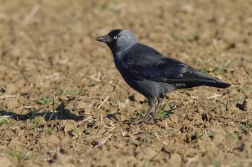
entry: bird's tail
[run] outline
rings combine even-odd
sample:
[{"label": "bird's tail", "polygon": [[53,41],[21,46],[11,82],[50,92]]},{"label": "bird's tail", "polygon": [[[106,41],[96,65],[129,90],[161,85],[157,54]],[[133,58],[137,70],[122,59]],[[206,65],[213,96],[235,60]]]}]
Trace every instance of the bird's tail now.
[{"label": "bird's tail", "polygon": [[[225,83],[216,78],[191,78],[189,79],[178,79],[180,80],[169,79],[168,83],[172,84],[173,85],[177,88],[190,88],[200,86],[206,86],[220,88],[226,88],[232,85],[229,85],[231,84]],[[179,84],[179,83],[183,83],[184,84]]]},{"label": "bird's tail", "polygon": [[[231,84],[225,83],[223,82],[219,79],[203,73],[199,71],[196,71],[196,69],[192,75],[192,72],[189,76],[187,73],[188,76],[186,80],[185,81],[186,85],[189,87],[201,86],[203,85],[212,87],[221,88],[226,88],[232,85],[229,85]],[[191,74],[191,78],[190,76]]]},{"label": "bird's tail", "polygon": [[222,82],[194,82],[196,83],[191,82],[193,83],[189,83],[185,84],[189,87],[203,86],[201,85],[207,86],[219,88],[226,88],[232,85],[230,85],[230,84]]}]

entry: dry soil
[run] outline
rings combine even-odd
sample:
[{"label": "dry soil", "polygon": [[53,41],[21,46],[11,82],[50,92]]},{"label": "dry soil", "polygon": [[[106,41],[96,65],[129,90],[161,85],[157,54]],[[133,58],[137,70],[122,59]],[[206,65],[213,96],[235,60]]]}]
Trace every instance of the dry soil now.
[{"label": "dry soil", "polygon": [[[134,0],[125,1],[121,0],[80,1],[20,0],[0,0],[0,163],[2,167],[17,166],[33,167],[40,166],[90,166],[94,167],[125,166],[147,167],[152,166],[221,167],[252,166],[252,46],[252,0],[180,0],[160,0],[156,1]],[[95,41],[96,37],[103,35],[116,28],[128,29],[134,32],[141,43],[149,45],[168,57],[175,58],[233,85],[227,89],[220,89],[205,87],[173,91],[166,96],[159,116],[165,116],[160,120],[155,120],[153,124],[145,124],[137,126],[132,124],[142,119],[148,107],[145,98],[132,89],[125,83],[114,65],[109,48],[105,44]]]}]

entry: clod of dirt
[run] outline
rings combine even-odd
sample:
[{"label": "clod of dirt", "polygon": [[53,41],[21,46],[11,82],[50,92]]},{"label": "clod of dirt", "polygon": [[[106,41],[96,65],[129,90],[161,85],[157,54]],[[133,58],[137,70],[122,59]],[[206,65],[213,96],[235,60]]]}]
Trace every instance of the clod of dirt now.
[{"label": "clod of dirt", "polygon": [[59,100],[64,101],[68,101],[70,99],[66,96],[64,95],[60,95],[62,96],[59,96]]},{"label": "clod of dirt", "polygon": [[165,147],[162,147],[161,151],[167,154],[170,154],[171,152],[167,146],[163,146]]},{"label": "clod of dirt", "polygon": [[108,85],[104,85],[102,89],[104,92],[113,92],[114,91],[114,87],[110,85],[106,84]]},{"label": "clod of dirt", "polygon": [[8,146],[9,147],[16,150],[21,151],[22,151],[22,149],[20,139],[19,137],[16,137],[12,138]]},{"label": "clod of dirt", "polygon": [[86,108],[89,104],[86,103],[82,101],[77,101],[75,105],[76,108],[78,109],[82,109]]},{"label": "clod of dirt", "polygon": [[10,160],[6,157],[0,157],[0,163],[2,167],[9,167],[13,166],[13,165]]},{"label": "clod of dirt", "polygon": [[179,117],[177,115],[173,114],[169,116],[170,121],[173,123],[178,123],[179,119]]},{"label": "clod of dirt", "polygon": [[226,134],[224,130],[219,129],[215,128],[211,128],[211,131],[214,137],[213,138],[213,142],[216,143],[220,143],[224,142],[226,138]]},{"label": "clod of dirt", "polygon": [[150,147],[145,147],[143,148],[142,148],[137,152],[136,157],[138,160],[151,159],[158,153],[152,148]]},{"label": "clod of dirt", "polygon": [[196,120],[202,120],[202,116],[198,113],[195,112],[193,116],[193,119]]},{"label": "clod of dirt", "polygon": [[65,166],[66,164],[66,166],[72,164],[71,160],[72,158],[72,156],[68,155],[60,154],[62,153],[57,153],[56,157],[56,161],[57,163],[63,165],[61,166]]},{"label": "clod of dirt", "polygon": [[234,29],[229,28],[225,28],[225,30],[223,32],[223,39],[227,40],[227,42],[232,43],[237,42],[237,40],[239,37],[239,33],[237,33],[237,31],[232,30]]},{"label": "clod of dirt", "polygon": [[141,133],[141,130],[139,126],[134,126],[130,128],[130,133],[135,134],[139,133],[140,131]]},{"label": "clod of dirt", "polygon": [[127,118],[125,115],[121,114],[116,114],[115,117],[116,119],[121,121],[122,122],[126,120]]},{"label": "clod of dirt", "polygon": [[134,101],[139,102],[141,102],[145,100],[145,97],[139,93],[136,93],[133,97]]},{"label": "clod of dirt", "polygon": [[237,106],[240,110],[245,111],[252,111],[252,99],[247,99],[245,100],[244,100],[242,104],[237,104]]},{"label": "clod of dirt", "polygon": [[7,85],[6,90],[6,94],[11,94],[15,93],[18,89],[16,85],[12,83],[11,83]]},{"label": "clod of dirt", "polygon": [[15,109],[18,105],[18,103],[16,99],[14,98],[9,98],[5,100],[5,104],[7,108],[11,110]]},{"label": "clod of dirt", "polygon": [[174,165],[176,166],[174,167],[178,166],[181,166],[182,159],[180,155],[176,153],[173,154],[172,153],[169,161],[169,162]]}]

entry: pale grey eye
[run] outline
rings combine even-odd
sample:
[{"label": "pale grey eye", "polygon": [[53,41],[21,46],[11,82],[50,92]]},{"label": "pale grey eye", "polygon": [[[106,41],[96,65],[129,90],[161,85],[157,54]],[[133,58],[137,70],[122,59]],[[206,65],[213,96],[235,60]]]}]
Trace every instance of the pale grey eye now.
[{"label": "pale grey eye", "polygon": [[117,36],[114,36],[114,39],[117,39]]}]

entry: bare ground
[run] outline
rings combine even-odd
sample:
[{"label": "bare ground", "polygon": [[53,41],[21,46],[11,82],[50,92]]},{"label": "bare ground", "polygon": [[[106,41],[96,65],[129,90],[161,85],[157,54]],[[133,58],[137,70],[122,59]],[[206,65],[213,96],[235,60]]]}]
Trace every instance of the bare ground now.
[{"label": "bare ground", "polygon": [[[21,0],[12,1],[0,0],[0,137],[0,162],[1,166],[124,166],[174,166],[201,167],[252,166],[252,61],[252,1],[246,0],[177,1],[173,0],[145,1],[127,1],[116,0],[111,2],[107,0],[95,1],[44,1]],[[94,41],[97,36],[104,35],[114,28],[129,29],[135,33],[140,42],[153,47],[168,57],[175,58],[233,85],[227,89],[219,89],[204,87],[177,91],[167,94],[162,111],[158,114],[167,116],[162,120],[158,120],[152,125],[131,125],[131,121],[135,122],[141,119],[148,107],[144,97],[133,90],[124,82],[114,65],[110,51],[105,45]]]}]

